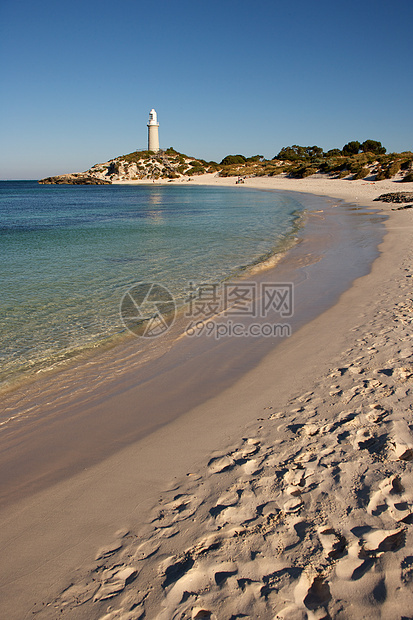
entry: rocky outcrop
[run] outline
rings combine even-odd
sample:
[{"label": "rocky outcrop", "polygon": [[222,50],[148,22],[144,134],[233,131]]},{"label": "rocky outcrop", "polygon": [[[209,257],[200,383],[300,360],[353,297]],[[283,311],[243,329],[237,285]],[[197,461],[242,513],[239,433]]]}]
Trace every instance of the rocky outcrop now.
[{"label": "rocky outcrop", "polygon": [[138,180],[149,181],[161,179],[173,179],[201,174],[216,170],[216,163],[215,167],[202,160],[198,160],[179,153],[172,149],[155,153],[148,151],[138,151],[112,159],[104,163],[96,164],[83,173],[75,173],[50,177],[40,180],[39,183],[46,184],[110,184],[122,181],[134,181]]},{"label": "rocky outcrop", "polygon": [[49,177],[39,180],[39,184],[53,184],[88,185],[107,185],[112,183],[108,180],[101,179],[85,174],[73,174],[61,175]]},{"label": "rocky outcrop", "polygon": [[377,201],[396,203],[405,203],[413,201],[413,192],[395,192],[381,195],[377,198],[373,200]]}]

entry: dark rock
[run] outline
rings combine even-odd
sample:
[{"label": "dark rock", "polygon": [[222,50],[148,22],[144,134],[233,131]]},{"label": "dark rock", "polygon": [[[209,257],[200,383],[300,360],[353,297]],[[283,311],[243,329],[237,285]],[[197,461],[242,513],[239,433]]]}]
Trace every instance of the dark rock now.
[{"label": "dark rock", "polygon": [[74,175],[62,175],[50,177],[45,178],[38,181],[41,184],[63,184],[86,185],[106,185],[111,184],[111,181],[99,179],[88,175],[77,174],[79,175],[72,174]]},{"label": "dark rock", "polygon": [[404,203],[409,202],[413,200],[413,192],[397,192],[393,193],[381,194],[378,198],[374,199],[376,201],[388,202],[397,203]]}]

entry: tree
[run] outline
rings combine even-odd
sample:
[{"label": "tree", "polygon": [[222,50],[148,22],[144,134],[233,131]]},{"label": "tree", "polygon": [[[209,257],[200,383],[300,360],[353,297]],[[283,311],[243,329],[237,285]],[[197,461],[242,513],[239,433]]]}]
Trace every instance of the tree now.
[{"label": "tree", "polygon": [[387,153],[386,152],[386,148],[382,146],[381,142],[373,140],[368,139],[361,144],[361,150],[364,152],[371,152],[378,155]]},{"label": "tree", "polygon": [[325,153],[325,156],[329,157],[333,157],[340,156],[342,153],[339,149],[335,148],[333,149],[331,149]]},{"label": "tree", "polygon": [[322,148],[315,145],[314,146],[305,148],[306,153],[310,160],[313,161],[319,158],[323,157],[324,153]]},{"label": "tree", "polygon": [[303,154],[301,151],[302,148],[297,145],[292,145],[294,146],[283,147],[277,155],[273,159],[285,160],[290,161],[295,161],[303,158]]},{"label": "tree", "polygon": [[312,161],[323,156],[323,148],[316,146],[307,146],[305,147],[297,145],[291,145],[293,146],[283,147],[281,150],[273,159],[285,160],[289,161],[308,160]]},{"label": "tree", "polygon": [[358,154],[361,146],[359,141],[352,141],[344,145],[344,146],[342,150],[343,155],[349,156]]}]

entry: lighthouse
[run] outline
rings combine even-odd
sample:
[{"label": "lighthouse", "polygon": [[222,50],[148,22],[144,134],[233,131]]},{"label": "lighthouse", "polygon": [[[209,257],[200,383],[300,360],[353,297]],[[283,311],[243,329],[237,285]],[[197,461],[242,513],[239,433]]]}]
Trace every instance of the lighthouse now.
[{"label": "lighthouse", "polygon": [[148,151],[159,152],[159,134],[158,132],[159,124],[157,121],[157,114],[154,108],[150,110],[149,116],[149,120],[147,125],[148,127]]}]

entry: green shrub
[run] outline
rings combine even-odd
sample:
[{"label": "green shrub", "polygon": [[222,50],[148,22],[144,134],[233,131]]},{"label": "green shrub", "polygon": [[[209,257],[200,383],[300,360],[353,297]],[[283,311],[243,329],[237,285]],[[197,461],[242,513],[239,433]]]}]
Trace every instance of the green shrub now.
[{"label": "green shrub", "polygon": [[207,163],[208,171],[210,172],[214,172],[220,169],[220,165],[213,161],[211,161]]},{"label": "green shrub", "polygon": [[381,167],[379,167],[377,172],[375,180],[377,181],[381,181],[385,179],[386,179],[386,170]]},{"label": "green shrub", "polygon": [[348,169],[344,168],[339,172],[338,177],[340,179],[344,178],[350,174],[350,171]]},{"label": "green shrub", "polygon": [[204,174],[205,172],[205,168],[201,166],[194,165],[188,170],[187,170],[185,174],[190,176],[195,175]]},{"label": "green shrub", "polygon": [[304,178],[317,173],[317,168],[313,167],[307,167],[309,168],[304,168],[301,178]]},{"label": "green shrub", "polygon": [[229,155],[223,158],[224,159],[220,162],[221,164],[222,165],[227,165],[242,164],[246,162],[246,158],[242,155],[238,154],[239,155]]},{"label": "green shrub", "polygon": [[391,154],[386,154],[388,155],[379,156],[377,157],[377,161],[383,166],[387,165],[392,161],[394,160],[394,156]]},{"label": "green shrub", "polygon": [[346,160],[342,157],[333,157],[325,160],[321,163],[320,167],[320,171],[327,174],[329,173],[336,172],[342,169],[345,164]]},{"label": "green shrub", "polygon": [[391,178],[399,172],[402,166],[401,162],[398,158],[396,161],[386,161],[386,163],[383,163],[378,167],[376,177],[376,181],[380,181]]},{"label": "green shrub", "polygon": [[353,177],[353,180],[364,179],[369,173],[369,169],[365,167],[360,167],[355,173]]},{"label": "green shrub", "polygon": [[136,151],[129,154],[125,155],[120,158],[121,159],[129,163],[137,163],[142,160],[146,160],[150,158],[153,154],[151,152],[147,151]]},{"label": "green shrub", "polygon": [[403,179],[400,180],[403,182],[413,182],[413,172],[409,172],[409,173],[405,175]]},{"label": "green shrub", "polygon": [[300,167],[293,169],[290,174],[293,178],[305,178],[317,172],[317,168],[310,166],[300,166]]},{"label": "green shrub", "polygon": [[395,161],[390,164],[385,172],[385,177],[388,179],[392,178],[395,175],[400,171],[401,165],[400,161]]}]

